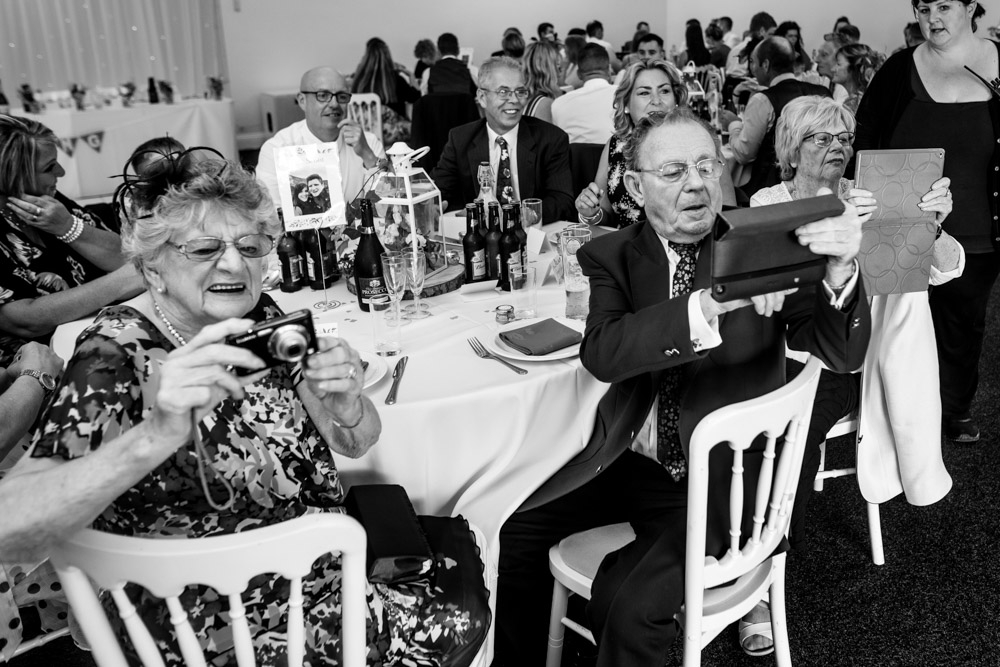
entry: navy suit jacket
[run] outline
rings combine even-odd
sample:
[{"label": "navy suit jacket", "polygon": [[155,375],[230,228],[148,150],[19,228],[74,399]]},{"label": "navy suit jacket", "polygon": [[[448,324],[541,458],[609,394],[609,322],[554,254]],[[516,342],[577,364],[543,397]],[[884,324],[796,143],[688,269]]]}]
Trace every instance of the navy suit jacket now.
[{"label": "navy suit jacket", "polygon": [[[590,312],[581,348],[581,363],[598,379],[612,384],[598,406],[594,431],[585,449],[556,473],[522,505],[521,510],[536,507],[584,485],[628,449],[649,414],[666,368],[683,367],[679,430],[685,451],[695,426],[706,414],[726,405],[761,396],[785,384],[785,341],[794,349],[807,351],[821,358],[832,371],[849,372],[861,366],[870,335],[871,319],[860,281],[843,312],[831,306],[822,288],[804,288],[786,298],[783,310],[769,318],[758,315],[750,306],[719,316],[720,346],[700,352],[693,351],[688,316],[688,296],[670,298],[668,257],[650,222],[635,224],[587,243],[577,255],[591,286]],[[711,251],[707,238],[697,262],[694,289],[710,287]],[[714,466],[715,453],[726,457],[729,448],[714,449],[712,469],[721,469],[722,480],[732,459]]]},{"label": "navy suit jacket", "polygon": [[[543,200],[543,218],[545,223],[559,220],[576,219],[569,156],[568,135],[556,126],[533,117],[523,116],[518,125],[517,156],[518,185],[520,199],[539,198]],[[489,161],[489,142],[486,120],[482,119],[452,129],[439,161],[431,176],[438,187],[450,210],[463,208],[465,204],[474,201],[479,194],[478,169],[480,163]]]}]

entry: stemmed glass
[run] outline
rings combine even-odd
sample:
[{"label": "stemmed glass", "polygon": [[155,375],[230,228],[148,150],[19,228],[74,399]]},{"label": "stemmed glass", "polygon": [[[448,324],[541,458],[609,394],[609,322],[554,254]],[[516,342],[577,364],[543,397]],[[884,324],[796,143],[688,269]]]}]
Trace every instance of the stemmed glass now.
[{"label": "stemmed glass", "polygon": [[401,312],[401,304],[407,285],[407,276],[405,258],[402,252],[387,252],[382,254],[381,259],[383,270],[383,277],[388,291],[393,303],[393,311],[390,322],[394,326],[401,323],[409,318]]},{"label": "stemmed glass", "polygon": [[407,280],[414,297],[414,304],[405,308],[410,319],[423,319],[430,315],[428,307],[420,303],[420,294],[423,288],[426,271],[426,255],[422,252],[409,252],[404,254]]}]

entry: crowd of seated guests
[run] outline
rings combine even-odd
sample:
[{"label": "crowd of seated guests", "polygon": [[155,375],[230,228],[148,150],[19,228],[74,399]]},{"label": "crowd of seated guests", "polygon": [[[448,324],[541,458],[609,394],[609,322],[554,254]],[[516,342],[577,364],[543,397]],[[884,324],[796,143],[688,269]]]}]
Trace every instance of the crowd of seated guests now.
[{"label": "crowd of seated guests", "polygon": [[[350,82],[331,66],[313,67],[301,77],[298,100],[306,118],[264,143],[255,174],[160,137],[141,145],[126,166],[121,235],[57,191],[56,137],[38,122],[0,115],[0,426],[0,556],[6,563],[43,561],[48,547],[85,525],[132,535],[159,535],[153,517],[175,517],[193,537],[244,530],[316,511],[341,511],[343,492],[330,451],[361,457],[377,442],[381,427],[376,407],[363,395],[360,359],[348,340],[326,339],[299,369],[262,370],[255,355],[220,343],[225,335],[281,311],[260,289],[262,266],[277,237],[275,149],[306,143],[337,142],[344,200],[354,200],[392,142],[410,139],[408,106],[427,96],[469,95],[482,117],[451,128],[432,174],[448,209],[460,209],[479,195],[476,165],[489,162],[501,202],[540,197],[545,221],[568,220],[620,228],[620,238],[641,239],[675,202],[661,202],[662,162],[649,163],[652,155],[675,161],[687,141],[705,151],[673,187],[707,194],[712,208],[745,202],[758,206],[810,198],[830,190],[849,205],[840,229],[853,235],[880,205],[876,194],[854,187],[849,170],[856,149],[944,147],[945,172],[922,196],[920,208],[933,213],[939,236],[933,247],[932,293],[865,298],[853,252],[829,254],[829,300],[809,298],[825,322],[846,313],[875,323],[863,370],[882,392],[867,412],[888,434],[904,492],[912,504],[935,503],[951,489],[936,427],[952,442],[977,442],[981,434],[970,409],[977,386],[986,302],[1000,271],[996,198],[989,176],[1000,167],[1000,103],[991,89],[1000,47],[975,33],[984,9],[973,0],[955,0],[965,14],[941,18],[937,0],[910,0],[917,20],[904,29],[906,45],[889,58],[862,42],[859,28],[840,16],[813,59],[806,52],[799,23],[758,12],[741,33],[729,17],[685,23],[685,50],[670,62],[660,38],[642,21],[621,54],[606,40],[600,20],[570,30],[562,42],[552,23],[541,23],[528,43],[516,26],[505,30],[499,51],[475,64],[461,61],[458,37],[448,32],[416,43],[414,73],[395,63],[384,40],[372,36]],[[467,565],[440,569],[436,585],[385,591],[369,586],[369,657],[389,661],[406,656],[418,665],[471,663],[491,623],[474,542],[460,522],[425,520],[438,557]],[[859,332],[851,334],[851,354],[821,379],[793,520],[792,547],[801,544],[803,513],[825,428],[858,406],[858,379],[841,373],[859,367]],[[313,660],[333,659],[340,647],[334,627],[338,601],[336,564],[325,559],[314,566],[307,648]],[[184,445],[224,426],[234,465],[225,478],[232,499],[224,512],[184,470],[197,469],[196,452]],[[726,66],[728,113],[711,129],[694,116],[680,66]],[[273,588],[265,582],[248,614],[257,649],[268,660],[282,651],[272,638]],[[383,104],[383,137],[374,137],[345,116],[351,93],[376,93]],[[45,345],[56,326],[101,311],[66,364]],[[572,191],[570,143],[605,144],[592,183]],[[772,651],[765,603],[741,621],[740,644],[752,656]],[[281,467],[290,487],[277,493],[249,469],[255,451],[263,451]],[[210,639],[221,619],[209,609],[197,616],[196,632],[215,660],[227,658]],[[729,131],[728,156],[752,167],[750,181],[733,184],[716,132]],[[917,381],[899,382],[908,369],[892,353],[901,344],[925,356]],[[920,429],[893,421],[892,405],[924,405]],[[210,283],[239,283],[242,297],[213,305]],[[302,415],[290,447],[275,425],[292,413]],[[588,271],[600,273],[614,262],[595,243]],[[202,370],[216,378],[211,392],[191,391]],[[780,312],[781,299],[754,306],[764,319]],[[140,440],[152,444],[143,460],[123,456]],[[180,662],[169,632],[160,639],[171,664]],[[295,195],[305,212],[315,196],[305,185]],[[143,595],[137,597],[140,616],[154,613]],[[969,142],[970,130],[998,141]],[[41,488],[52,503],[31,504]],[[618,624],[609,614],[597,613],[595,622]],[[945,101],[963,103],[959,120]],[[601,335],[589,326],[585,346]],[[194,428],[189,411],[206,415]],[[952,76],[964,65],[975,77]],[[584,366],[604,368],[591,354]],[[731,115],[742,97],[743,118]],[[267,400],[269,417],[254,408]],[[932,29],[946,19],[949,31]]]}]

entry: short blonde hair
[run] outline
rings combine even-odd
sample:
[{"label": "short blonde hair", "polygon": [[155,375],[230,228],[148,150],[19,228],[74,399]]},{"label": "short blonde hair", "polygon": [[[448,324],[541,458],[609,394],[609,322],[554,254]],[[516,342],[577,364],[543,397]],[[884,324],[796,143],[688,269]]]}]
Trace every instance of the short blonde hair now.
[{"label": "short blonde hair", "polygon": [[782,180],[790,180],[795,176],[796,168],[793,164],[799,161],[801,143],[807,135],[817,132],[829,131],[836,125],[842,123],[847,131],[853,133],[856,128],[856,121],[851,111],[831,98],[818,96],[803,96],[794,99],[785,106],[776,124],[775,149]]},{"label": "short blonde hair", "polygon": [[681,73],[676,66],[663,60],[652,60],[648,62],[638,61],[623,70],[621,80],[615,92],[613,100],[614,126],[614,133],[621,139],[625,139],[636,125],[639,119],[632,119],[628,113],[628,105],[638,76],[642,71],[658,69],[664,72],[668,77],[677,107],[685,106],[687,102],[687,89],[683,82]]},{"label": "short blonde hair", "polygon": [[219,219],[225,211],[232,211],[245,220],[256,223],[259,232],[276,238],[281,230],[271,199],[252,173],[237,163],[220,160],[204,160],[193,165],[191,175],[181,185],[172,185],[156,202],[151,216],[138,218],[122,228],[122,249],[143,276],[145,268],[157,266],[168,241],[179,230],[203,225],[207,219]]}]

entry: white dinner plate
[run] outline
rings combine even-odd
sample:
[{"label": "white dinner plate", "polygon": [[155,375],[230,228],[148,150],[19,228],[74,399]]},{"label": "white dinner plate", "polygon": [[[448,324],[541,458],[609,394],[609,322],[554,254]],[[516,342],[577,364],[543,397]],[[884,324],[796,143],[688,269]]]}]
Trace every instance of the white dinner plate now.
[{"label": "white dinner plate", "polygon": [[[579,355],[580,346],[578,343],[545,355],[527,355],[510,347],[497,334],[491,339],[486,337],[486,345],[493,353],[511,360],[527,362],[536,362],[556,360],[569,358]],[[553,319],[583,334],[585,326],[584,322],[561,317],[552,318]],[[503,327],[502,330],[518,329],[550,318],[534,318],[514,322]]]},{"label": "white dinner plate", "polygon": [[359,351],[359,355],[363,361],[368,361],[368,366],[365,371],[365,375],[363,388],[367,389],[381,380],[386,374],[388,370],[387,364],[384,358],[373,352],[363,351]]}]

